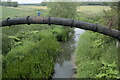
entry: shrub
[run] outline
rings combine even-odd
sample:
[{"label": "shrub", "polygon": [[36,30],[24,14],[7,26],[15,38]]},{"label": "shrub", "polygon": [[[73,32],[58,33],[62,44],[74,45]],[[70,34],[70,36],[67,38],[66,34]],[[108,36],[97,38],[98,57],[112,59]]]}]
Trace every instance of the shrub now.
[{"label": "shrub", "polygon": [[[3,78],[48,78],[50,77],[54,67],[53,68],[54,64],[54,60],[53,55],[57,55],[56,54],[54,54],[58,52],[59,44],[59,43],[54,40],[56,39],[52,39],[48,38],[50,39],[43,39],[39,42],[33,43],[35,42],[28,41],[24,41],[23,46],[18,46],[12,49],[6,56],[4,62],[5,62],[3,71]],[[51,46],[52,45],[54,46]],[[10,75],[11,74],[13,75]]]}]

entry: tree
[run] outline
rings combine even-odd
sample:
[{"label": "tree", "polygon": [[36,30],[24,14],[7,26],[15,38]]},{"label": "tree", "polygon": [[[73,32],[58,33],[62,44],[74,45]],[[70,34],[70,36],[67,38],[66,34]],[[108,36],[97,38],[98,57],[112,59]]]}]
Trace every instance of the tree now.
[{"label": "tree", "polygon": [[49,16],[56,17],[70,18],[75,18],[76,13],[77,9],[76,11],[78,5],[80,5],[78,3],[74,2],[49,2],[48,4],[49,12]]},{"label": "tree", "polygon": [[5,6],[14,7],[18,7],[18,2],[13,2],[10,0],[6,1],[4,1],[0,2],[0,5]]},{"label": "tree", "polygon": [[18,2],[12,2],[12,6],[14,7],[18,7]]},{"label": "tree", "polygon": [[38,4],[38,6],[47,6],[47,2],[40,2],[42,3]]},{"label": "tree", "polygon": [[118,16],[119,18],[118,14],[118,10],[119,12],[118,7],[118,3],[116,2],[110,2],[105,4],[109,4],[108,5],[111,9],[107,11],[104,10],[105,15],[104,15],[103,19],[104,17],[105,24],[106,26],[111,28],[118,29]]}]

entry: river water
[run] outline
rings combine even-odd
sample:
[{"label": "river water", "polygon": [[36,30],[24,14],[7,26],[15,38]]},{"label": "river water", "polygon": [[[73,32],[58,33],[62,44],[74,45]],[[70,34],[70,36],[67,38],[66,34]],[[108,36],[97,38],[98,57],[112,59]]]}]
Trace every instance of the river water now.
[{"label": "river water", "polygon": [[78,28],[74,28],[74,35],[66,42],[61,43],[62,49],[62,51],[59,55],[56,62],[55,67],[55,72],[53,76],[53,78],[72,78],[72,77],[74,73],[73,67],[72,58],[75,54],[74,53],[77,46],[77,43],[79,39],[79,36],[84,32],[86,31],[83,30]]}]

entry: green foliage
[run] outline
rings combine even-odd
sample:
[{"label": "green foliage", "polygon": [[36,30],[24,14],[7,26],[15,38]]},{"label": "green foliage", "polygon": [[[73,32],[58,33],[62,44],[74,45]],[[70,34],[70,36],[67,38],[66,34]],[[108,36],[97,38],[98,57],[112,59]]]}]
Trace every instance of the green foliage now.
[{"label": "green foliage", "polygon": [[37,5],[39,6],[47,6],[48,3],[46,2],[41,2],[41,3]]},{"label": "green foliage", "polygon": [[12,38],[11,44],[11,48],[12,48],[16,46],[22,45],[22,43],[20,39],[14,36],[8,36],[11,40]]},{"label": "green foliage", "polygon": [[[84,35],[81,35],[78,46],[76,51],[77,55],[76,63],[78,67],[77,70],[77,77],[80,78],[95,78],[97,74],[97,78],[117,78],[119,76],[118,71],[118,67],[120,67],[116,64],[118,64],[118,48],[116,48],[116,43],[115,45],[116,40],[109,38],[111,37],[105,37],[105,35],[103,40],[103,35],[102,35],[98,33],[89,32],[85,32],[85,33],[82,34]],[[104,67],[106,68],[102,71],[103,67]],[[104,71],[105,71],[107,72],[102,72]],[[111,42],[108,42],[109,41]]]},{"label": "green foliage", "polygon": [[6,27],[2,28],[2,34],[3,34],[7,35],[12,36],[19,32],[21,28],[21,26],[16,26],[12,27]]},{"label": "green foliage", "polygon": [[[4,41],[2,46],[4,50],[2,51],[8,51],[3,55],[3,72],[2,74],[3,78],[49,78],[53,72],[54,66],[56,59],[57,54],[60,50],[60,45],[59,41],[67,41],[69,35],[70,29],[64,28],[60,26],[50,26],[43,24],[45,25],[33,24],[35,25],[30,24],[32,25],[22,25],[10,27],[6,27],[2,28],[3,33],[2,31],[3,36],[1,37],[5,40]],[[1,18],[5,19],[8,17],[25,17],[29,15],[32,16],[37,15],[38,9],[31,9],[29,10],[23,7],[16,8],[2,7],[3,9]],[[45,13],[40,16],[46,16],[47,12],[48,14],[47,10],[42,12]]]},{"label": "green foliage", "polygon": [[[54,61],[56,59],[54,59],[56,55],[55,53],[57,53],[59,49],[59,44],[55,39],[51,38],[43,38],[42,40],[38,42],[26,41],[24,40],[23,44],[21,46],[17,46],[10,51],[6,56],[4,61],[6,62],[2,65],[4,65],[3,74],[3,78],[47,78],[51,76],[51,72],[53,71]],[[13,75],[8,75],[11,74]],[[14,69],[13,67],[14,65]]]},{"label": "green foliage", "polygon": [[104,66],[100,67],[100,71],[99,74],[96,75],[96,78],[118,78],[118,74],[119,72],[120,71],[116,70],[116,63],[114,62],[110,64],[103,61],[102,60],[102,65]]},{"label": "green foliage", "polygon": [[[76,13],[78,4],[74,2],[50,2],[49,1],[48,6],[49,11],[48,16],[56,17],[69,18],[75,18],[76,17]],[[56,26],[59,28],[54,28],[52,31],[53,33],[56,37],[58,41],[67,41],[69,34],[68,36],[68,32],[71,30],[68,28],[63,28],[59,26]],[[61,28],[60,30],[58,29]]]},{"label": "green foliage", "polygon": [[118,9],[118,4],[120,3],[116,2],[108,2],[107,4],[113,9],[119,10]]},{"label": "green foliage", "polygon": [[6,6],[13,7],[18,7],[18,2],[10,2],[6,1],[8,2],[2,2],[2,6]]},{"label": "green foliage", "polygon": [[20,39],[14,36],[7,36],[10,38],[16,41],[20,41]]},{"label": "green foliage", "polygon": [[89,5],[96,6],[94,5],[99,6],[99,5],[102,6],[108,5],[103,2],[81,2],[81,4],[82,6],[87,5],[88,6]]},{"label": "green foliage", "polygon": [[[58,40],[56,36],[61,36],[63,42],[65,40],[67,35],[68,35],[69,31],[68,29],[64,29],[64,28],[60,26],[61,27],[56,27],[52,28],[46,27],[48,29],[41,29],[40,31],[40,27],[32,28],[32,26],[28,27],[27,28],[26,26],[27,30],[23,29],[19,30],[21,31],[19,32],[13,36],[6,36],[11,39],[13,44],[12,43],[12,48],[5,56],[3,60],[3,78],[48,78],[50,77],[52,72],[53,72],[54,67],[54,63],[56,59],[57,54],[60,50],[60,46]],[[5,30],[4,34],[8,34]],[[13,75],[8,75],[11,74]],[[14,69],[13,67],[14,65]]]},{"label": "green foliage", "polygon": [[78,4],[75,2],[51,2],[49,3],[48,4],[49,12],[49,16],[56,17],[70,18],[75,18],[76,16],[75,17],[76,13],[76,12]]},{"label": "green foliage", "polygon": [[100,50],[99,52],[97,48],[93,48],[93,45],[91,45],[92,41],[96,40],[95,39],[95,35],[91,35],[94,33],[90,32],[85,32],[87,33],[83,33],[83,35],[81,35],[78,45],[76,52],[77,53],[77,57],[76,61],[78,66],[77,73],[78,73],[77,77],[82,78],[90,78],[88,77],[93,78],[94,78],[94,74],[96,74],[98,70],[97,71],[98,66],[99,68],[100,66],[98,59],[100,59],[96,56],[100,56]]},{"label": "green foliage", "polygon": [[103,45],[102,39],[98,39],[97,41],[96,39],[93,43],[93,46],[94,48],[103,47],[102,43]]},{"label": "green foliage", "polygon": [[4,55],[8,54],[6,53],[9,52],[11,49],[11,41],[12,41],[8,36],[3,34],[2,37],[3,35],[2,40],[2,54]]},{"label": "green foliage", "polygon": [[55,36],[58,41],[67,41],[69,36],[70,28],[64,28],[60,26],[55,27],[52,31],[52,32]]},{"label": "green foliage", "polygon": [[[120,74],[118,68],[119,70],[118,53],[118,48],[116,46],[116,42],[117,42],[114,38],[97,33],[95,33],[87,31],[88,32],[83,33],[80,37],[78,44],[78,46],[76,50],[77,57],[76,59],[76,63],[78,68],[77,69],[77,77],[80,78],[102,78],[99,80],[102,80],[104,78],[108,78],[108,79],[109,80],[109,78],[115,78],[119,78]],[[117,15],[117,10],[116,10],[112,8],[101,11],[98,9],[101,12],[99,13],[94,11],[95,12],[90,12],[90,10],[88,14],[86,11],[83,11],[79,12],[78,16],[81,16],[77,19],[84,21],[94,23],[98,23],[104,25],[102,26],[106,26],[106,24],[111,17],[112,19],[112,24],[111,28],[116,28],[117,30],[117,19],[118,13]],[[90,9],[85,9],[85,8],[83,9],[88,10]],[[97,15],[95,14],[97,13]]]},{"label": "green foliage", "polygon": [[[118,29],[118,22],[119,24],[118,19],[119,16],[118,15],[119,10],[118,9],[118,2],[109,2],[111,3],[107,3],[111,8],[111,9],[107,11],[106,10],[102,10],[104,11],[103,21],[105,22],[103,22],[105,26],[116,29]],[[109,24],[108,25],[108,23],[109,23]],[[109,25],[110,24],[112,25]]]}]

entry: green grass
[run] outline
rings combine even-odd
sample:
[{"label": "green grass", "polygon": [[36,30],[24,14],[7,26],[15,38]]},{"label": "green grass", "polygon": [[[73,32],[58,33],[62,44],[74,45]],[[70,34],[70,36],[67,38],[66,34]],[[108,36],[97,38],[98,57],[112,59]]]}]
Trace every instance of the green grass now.
[{"label": "green grass", "polygon": [[[50,77],[52,72],[53,72],[54,66],[54,57],[56,54],[54,53],[57,53],[59,49],[57,48],[59,48],[59,44],[56,40],[51,37],[51,38],[47,39],[49,38],[45,39],[45,38],[39,41],[35,42],[26,40],[27,41],[23,40],[22,45],[17,46],[13,48],[12,49],[5,57],[3,62],[4,64],[3,65],[4,67],[3,71],[2,75],[3,73],[3,78],[48,78]],[[4,61],[5,61],[6,61],[5,64]],[[8,74],[13,74],[11,75]],[[14,65],[14,69],[13,67]]]},{"label": "green grass", "polygon": [[[77,78],[96,78],[97,75],[98,78],[116,78],[120,75],[116,72],[118,72],[118,48],[114,47],[116,46],[115,42],[117,42],[112,38],[107,37],[107,38],[109,39],[106,41],[105,39],[101,39],[101,38],[103,35],[97,33],[89,32],[85,32],[82,36],[81,34],[76,52],[77,56],[76,58],[77,68]],[[112,64],[114,65],[111,68],[107,67],[104,66],[107,65],[112,65]],[[105,67],[103,72],[102,72],[101,67]],[[112,74],[110,71],[110,70],[113,72]],[[105,70],[108,72],[104,72]],[[106,38],[106,37],[106,36],[103,37]],[[108,42],[110,40],[112,41]],[[115,64],[113,64],[114,63],[115,61]],[[98,76],[99,73],[99,77]]]},{"label": "green grass", "polygon": [[[21,6],[16,8],[12,7],[2,7],[2,10],[0,10],[0,13],[2,13],[2,15],[0,15],[0,20],[5,19],[9,17],[11,18],[20,17],[34,16],[37,16],[37,12],[42,12],[41,16],[46,15],[47,14],[47,10],[39,9],[34,8],[36,9],[32,8],[34,9],[32,9],[28,7],[25,7]],[[0,8],[1,8],[1,7],[0,6]]]},{"label": "green grass", "polygon": [[104,10],[108,10],[112,9],[108,6],[79,6],[77,9],[77,11],[82,12],[86,12],[84,13],[88,14],[95,13],[93,14],[102,13],[100,12]]},{"label": "green grass", "polygon": [[29,14],[29,11],[18,10],[13,8],[7,7],[2,7],[2,17],[0,17],[0,19],[3,18],[4,19],[10,17],[16,17],[23,16]]},{"label": "green grass", "polygon": [[92,23],[97,23],[101,25],[103,25],[104,21],[102,16],[106,14],[102,11],[105,10],[107,11],[111,9],[109,6],[79,6],[77,10],[79,11],[77,12],[78,14],[76,18],[78,20]]}]

